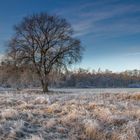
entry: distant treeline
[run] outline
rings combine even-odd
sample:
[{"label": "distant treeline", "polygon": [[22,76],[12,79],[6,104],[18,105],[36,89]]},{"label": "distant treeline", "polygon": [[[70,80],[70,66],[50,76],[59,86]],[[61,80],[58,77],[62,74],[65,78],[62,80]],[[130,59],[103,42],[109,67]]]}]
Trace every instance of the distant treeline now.
[{"label": "distant treeline", "polygon": [[123,72],[118,73],[114,73],[114,72],[108,70],[102,71],[99,69],[98,71],[94,71],[94,69],[91,73],[89,70],[83,69],[79,69],[79,70],[72,72],[67,72],[66,74],[62,74],[61,78],[60,78],[59,82],[57,82],[56,86],[61,87],[69,87],[86,88],[118,88],[129,87],[133,87],[137,88],[140,87],[140,70],[130,70],[132,71],[127,70]]},{"label": "distant treeline", "polygon": [[[140,70],[130,70],[132,71],[127,70],[123,72],[118,73],[114,73],[114,72],[108,70],[102,71],[100,69],[97,71],[88,71],[90,70],[80,68],[80,69],[73,71],[68,71],[61,73],[57,71],[52,72],[49,76],[49,83],[50,87],[56,87],[61,88],[65,87],[74,88],[114,88],[133,87],[140,87]],[[40,87],[41,85],[38,77],[35,72],[34,72],[29,69],[34,69],[33,66],[17,66],[19,67],[9,64],[1,63],[0,68],[0,87],[12,87],[16,88],[19,87],[23,88],[36,87]]]},{"label": "distant treeline", "polygon": [[14,65],[8,64],[6,62],[6,64],[2,62],[2,64],[0,66],[0,87],[11,88],[16,88],[20,87],[21,89],[21,87],[25,88],[32,87],[39,87],[40,85],[40,81],[39,83],[38,76],[34,73],[36,72],[32,72],[28,67],[29,67],[33,68],[30,66],[18,66],[18,67]]}]

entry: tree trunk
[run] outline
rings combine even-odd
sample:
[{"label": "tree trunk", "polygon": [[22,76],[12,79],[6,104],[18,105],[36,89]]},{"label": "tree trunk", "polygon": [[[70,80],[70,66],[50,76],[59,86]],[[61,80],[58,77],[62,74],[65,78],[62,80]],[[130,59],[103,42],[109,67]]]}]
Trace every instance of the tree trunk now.
[{"label": "tree trunk", "polygon": [[39,76],[42,87],[44,93],[49,91],[48,88],[48,77],[47,76],[49,75],[47,75],[43,77],[42,76],[40,71],[37,71],[38,75]]},{"label": "tree trunk", "polygon": [[42,84],[43,91],[44,93],[49,91],[48,88],[48,83],[43,83],[45,84]]},{"label": "tree trunk", "polygon": [[[44,93],[47,93],[49,91],[48,88],[48,82],[44,82],[46,83],[40,82],[43,83],[42,85],[43,91]],[[46,94],[45,94],[45,99],[46,99],[48,104],[50,104],[51,103],[48,95]]]}]

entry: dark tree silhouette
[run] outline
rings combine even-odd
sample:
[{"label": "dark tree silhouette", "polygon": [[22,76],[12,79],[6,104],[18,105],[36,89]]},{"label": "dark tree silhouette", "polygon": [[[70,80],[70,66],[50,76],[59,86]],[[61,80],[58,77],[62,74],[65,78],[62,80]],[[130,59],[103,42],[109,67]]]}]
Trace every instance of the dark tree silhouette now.
[{"label": "dark tree silhouette", "polygon": [[80,41],[73,36],[74,33],[72,28],[70,24],[64,19],[57,16],[51,16],[46,13],[43,13],[39,14],[33,14],[35,15],[25,17],[21,23],[15,26],[14,30],[15,34],[12,38],[9,44],[8,53],[9,58],[15,62],[14,64],[18,65],[27,64],[33,65],[33,66],[37,73],[40,79],[44,93],[48,91],[48,77],[50,72],[54,69],[60,69],[65,68],[69,65],[73,64],[80,61],[81,59],[82,49]]}]

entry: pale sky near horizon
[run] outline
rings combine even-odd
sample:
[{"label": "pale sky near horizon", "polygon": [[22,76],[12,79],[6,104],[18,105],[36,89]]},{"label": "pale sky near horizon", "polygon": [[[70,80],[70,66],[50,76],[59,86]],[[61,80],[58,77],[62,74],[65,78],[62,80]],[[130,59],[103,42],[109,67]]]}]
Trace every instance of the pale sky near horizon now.
[{"label": "pale sky near horizon", "polygon": [[6,48],[5,45],[7,40],[9,40],[13,33],[13,25],[14,25],[20,22],[22,18],[33,13],[46,12],[59,15],[65,18],[70,22],[73,27],[75,31],[75,36],[81,40],[83,45],[85,49],[82,62],[75,67],[80,67],[93,69],[97,70],[99,67],[103,70],[105,69],[109,69],[113,71],[123,71],[127,69],[131,70],[134,69],[140,69],[140,0],[69,0],[26,0],[0,0],[0,54],[3,54]]}]

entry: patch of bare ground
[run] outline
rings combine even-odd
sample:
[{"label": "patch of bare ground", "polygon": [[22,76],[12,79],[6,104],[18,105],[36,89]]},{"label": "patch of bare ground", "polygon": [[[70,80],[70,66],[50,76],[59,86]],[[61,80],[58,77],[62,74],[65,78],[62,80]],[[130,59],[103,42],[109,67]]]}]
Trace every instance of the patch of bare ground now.
[{"label": "patch of bare ground", "polygon": [[0,93],[0,140],[140,140],[140,93],[126,94],[128,93],[110,94],[108,93],[104,94],[85,94],[81,95],[75,94],[62,94],[64,93],[49,95],[49,101],[48,99],[48,95],[32,93],[25,90],[26,91],[22,91],[21,90],[22,94],[12,92],[4,93]]}]

